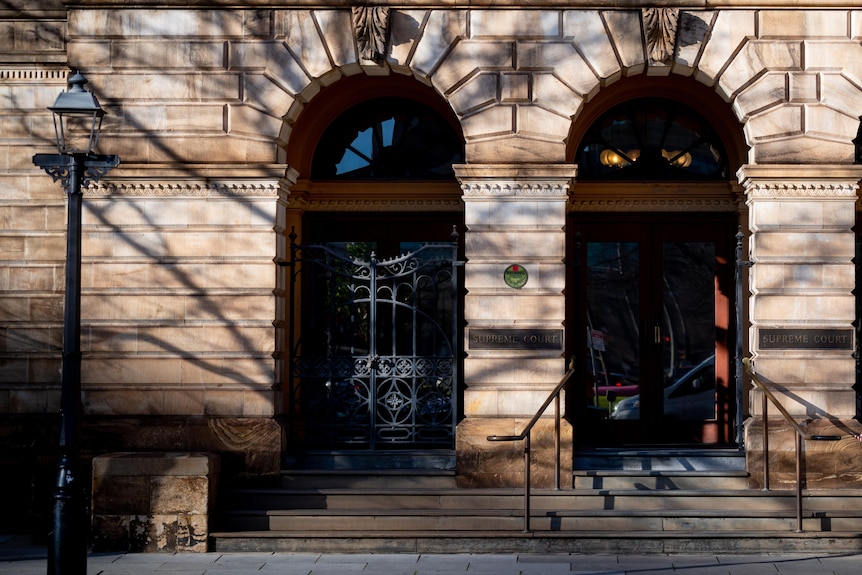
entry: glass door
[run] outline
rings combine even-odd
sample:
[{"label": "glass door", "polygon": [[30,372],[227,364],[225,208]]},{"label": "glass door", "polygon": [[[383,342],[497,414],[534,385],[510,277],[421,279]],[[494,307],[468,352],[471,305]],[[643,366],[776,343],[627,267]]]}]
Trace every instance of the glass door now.
[{"label": "glass door", "polygon": [[593,218],[588,222],[577,222],[573,251],[577,280],[577,305],[570,317],[581,333],[572,338],[578,348],[571,350],[577,361],[581,386],[574,410],[579,442],[586,445],[727,444],[732,436],[728,345],[730,293],[730,225],[716,220],[680,222],[658,218],[619,218],[600,221]]}]

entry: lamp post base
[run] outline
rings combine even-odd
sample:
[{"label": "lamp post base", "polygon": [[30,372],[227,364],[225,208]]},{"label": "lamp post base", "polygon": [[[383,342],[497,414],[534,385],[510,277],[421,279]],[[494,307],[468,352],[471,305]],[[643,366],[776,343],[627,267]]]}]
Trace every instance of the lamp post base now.
[{"label": "lamp post base", "polygon": [[87,569],[87,544],[89,529],[89,523],[86,503],[80,480],[77,457],[63,453],[58,464],[58,475],[53,498],[53,527],[48,550],[48,575],[86,574]]}]

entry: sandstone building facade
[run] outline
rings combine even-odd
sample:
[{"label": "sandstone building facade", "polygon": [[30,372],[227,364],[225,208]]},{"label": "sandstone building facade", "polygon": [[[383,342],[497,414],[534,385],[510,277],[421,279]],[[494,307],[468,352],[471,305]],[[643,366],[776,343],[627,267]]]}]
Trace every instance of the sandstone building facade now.
[{"label": "sandstone building facade", "polygon": [[[52,150],[53,124],[48,109],[72,70],[81,70],[107,113],[99,151],[120,155],[123,164],[84,194],[82,317],[84,448],[91,455],[115,451],[204,451],[221,455],[224,475],[276,473],[311,451],[370,452],[383,460],[419,452],[455,469],[462,485],[518,485],[520,453],[510,444],[488,444],[487,435],[518,431],[573,364],[576,373],[566,386],[565,463],[594,448],[714,448],[744,452],[756,487],[761,451],[759,394],[736,375],[737,345],[764,379],[779,387],[785,409],[813,430],[846,438],[808,452],[808,486],[842,486],[858,482],[860,395],[856,362],[857,301],[856,234],[862,111],[862,13],[849,2],[814,0],[788,8],[751,2],[643,3],[540,2],[525,8],[510,2],[420,2],[354,7],[342,2],[221,2],[64,0],[13,1],[0,6],[0,119],[0,407],[4,463],[29,469],[25,479],[7,478],[14,493],[48,484],[59,398],[66,204],[61,188],[31,163],[33,154]],[[409,358],[415,376],[427,334],[408,321],[409,351],[381,335],[333,352],[336,331],[360,329],[367,302],[337,320],[309,303],[324,289],[335,299],[344,285],[310,288],[310,260],[293,260],[296,245],[328,245],[359,259],[393,260],[423,243],[447,243],[457,231],[454,273],[446,278],[448,321],[448,368],[374,386],[399,358]],[[711,368],[690,393],[709,392],[706,411],[676,401],[670,386],[703,362]],[[324,358],[351,358],[349,374],[329,364],[325,375],[302,370],[317,333]],[[444,425],[433,433],[400,424],[398,402],[411,404],[410,418]],[[358,431],[341,410],[359,403],[372,430]],[[792,459],[791,431],[777,418],[786,433],[772,448]],[[377,428],[385,404],[393,420]],[[737,266],[737,233],[746,265]],[[407,321],[391,310],[392,324]]]}]

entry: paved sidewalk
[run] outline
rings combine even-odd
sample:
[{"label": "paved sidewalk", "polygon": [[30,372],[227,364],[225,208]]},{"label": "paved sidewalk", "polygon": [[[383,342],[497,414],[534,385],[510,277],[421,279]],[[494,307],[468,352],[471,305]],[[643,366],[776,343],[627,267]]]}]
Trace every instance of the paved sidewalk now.
[{"label": "paved sidewalk", "polygon": [[[862,553],[851,555],[797,554],[765,555],[623,555],[439,554],[234,553],[177,554],[93,554],[88,560],[88,575],[250,575],[254,574],[305,575],[346,575],[357,574],[390,575],[450,575],[468,573],[484,575],[560,575],[567,574],[588,575],[668,575],[672,574],[705,575],[762,575],[780,573],[803,575],[859,575],[862,571]],[[0,574],[28,575],[47,573],[46,549],[20,545],[0,536]]]}]

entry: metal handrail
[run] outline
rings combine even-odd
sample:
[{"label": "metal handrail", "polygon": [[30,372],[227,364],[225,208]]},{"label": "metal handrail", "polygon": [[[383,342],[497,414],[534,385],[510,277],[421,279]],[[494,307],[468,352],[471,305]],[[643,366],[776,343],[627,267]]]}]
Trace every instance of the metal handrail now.
[{"label": "metal handrail", "polygon": [[555,404],[555,444],[554,489],[560,490],[560,462],[561,444],[560,431],[561,419],[560,396],[562,389],[573,374],[575,370],[573,361],[572,365],[552,391],[521,433],[517,435],[492,435],[487,437],[488,441],[496,442],[509,441],[524,441],[524,461],[525,465],[524,478],[524,532],[530,532],[530,464],[531,442],[531,431],[553,400]]},{"label": "metal handrail", "polygon": [[763,490],[769,491],[768,416],[768,401],[772,402],[784,418],[795,429],[796,473],[796,532],[802,533],[802,490],[801,467],[801,456],[802,440],[836,441],[842,438],[838,435],[813,435],[806,431],[804,427],[797,422],[777,399],[770,389],[756,374],[751,364],[750,358],[743,358],[742,360],[745,370],[753,384],[763,392],[761,398],[763,446]]}]

